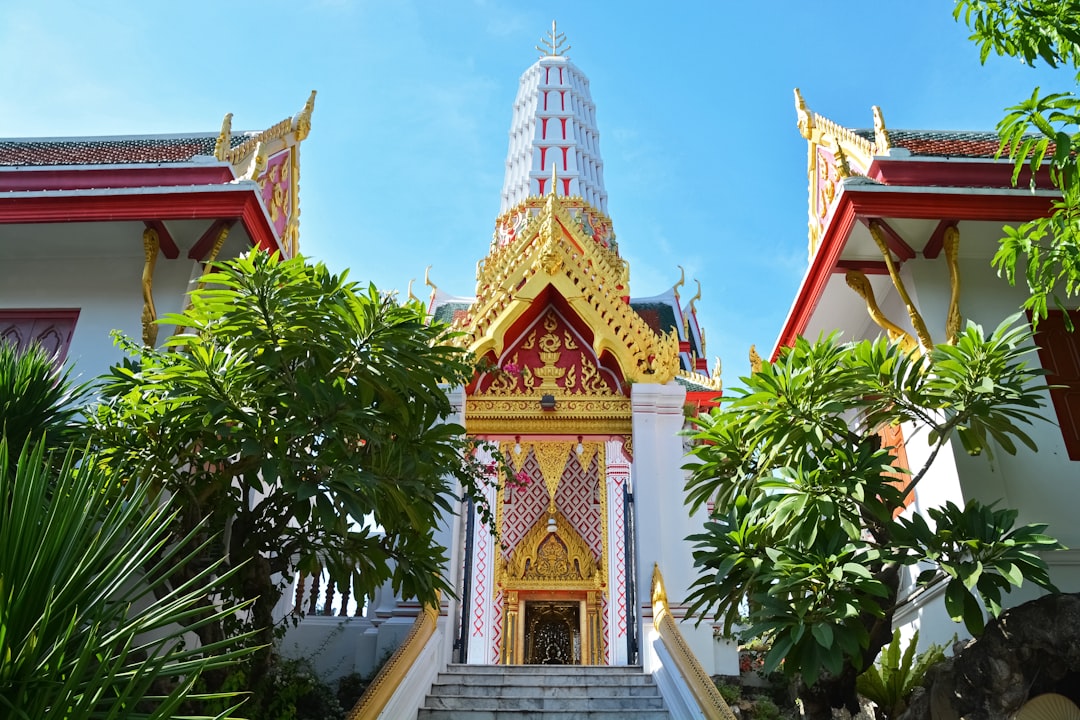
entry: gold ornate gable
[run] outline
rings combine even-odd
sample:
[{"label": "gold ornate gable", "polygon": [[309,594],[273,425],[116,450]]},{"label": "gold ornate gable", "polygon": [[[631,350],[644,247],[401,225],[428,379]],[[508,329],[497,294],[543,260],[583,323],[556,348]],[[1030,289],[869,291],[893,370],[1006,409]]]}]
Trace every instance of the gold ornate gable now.
[{"label": "gold ornate gable", "polygon": [[[480,374],[466,400],[466,427],[473,433],[504,433],[567,432],[571,434],[627,434],[631,428],[631,411],[628,386],[616,370],[604,365],[577,331],[555,308],[549,306],[537,320],[514,338],[499,359],[499,366]],[[540,401],[545,397],[551,402],[548,406]]]},{"label": "gold ornate gable", "polygon": [[299,252],[299,207],[300,144],[310,134],[316,91],[312,91],[301,111],[292,117],[286,118],[267,129],[257,133],[246,134],[240,142],[234,144],[232,133],[232,112],[225,115],[215,146],[214,155],[216,159],[231,164],[238,179],[255,181],[259,186],[264,205],[286,252],[291,256]]},{"label": "gold ornate gable", "polygon": [[842,180],[853,175],[865,175],[874,156],[886,153],[890,146],[888,134],[881,111],[877,106],[873,106],[874,136],[872,140],[821,115],[809,110],[798,88],[795,88],[795,97],[798,129],[808,144],[809,221],[808,226],[810,257],[816,251]]},{"label": "gold ornate gable", "polygon": [[557,511],[554,515],[556,532],[550,532],[543,518],[522,538],[508,560],[500,566],[496,581],[505,591],[540,590],[596,590],[603,586],[603,573],[587,544],[561,513]]},{"label": "gold ornate gable", "polygon": [[[477,300],[465,315],[453,325],[463,333],[454,342],[481,357],[491,354],[501,359],[507,342],[506,334],[525,314],[544,311],[533,306],[550,298],[549,290],[554,290],[593,333],[592,350],[596,358],[611,352],[625,378],[633,382],[666,383],[678,373],[678,335],[658,335],[629,305],[629,272],[627,263],[612,249],[594,241],[557,195],[550,194],[539,211],[510,243],[495,247],[478,268]],[[579,198],[568,198],[565,203],[582,204]]]}]

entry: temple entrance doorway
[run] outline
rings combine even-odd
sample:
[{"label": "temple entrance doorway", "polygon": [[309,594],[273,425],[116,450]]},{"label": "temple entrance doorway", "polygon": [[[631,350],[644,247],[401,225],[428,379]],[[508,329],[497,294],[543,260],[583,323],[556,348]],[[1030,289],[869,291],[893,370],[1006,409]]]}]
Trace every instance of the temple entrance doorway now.
[{"label": "temple entrance doorway", "polygon": [[525,601],[524,621],[524,636],[525,664],[554,665],[580,665],[582,654],[582,630],[580,601]]}]

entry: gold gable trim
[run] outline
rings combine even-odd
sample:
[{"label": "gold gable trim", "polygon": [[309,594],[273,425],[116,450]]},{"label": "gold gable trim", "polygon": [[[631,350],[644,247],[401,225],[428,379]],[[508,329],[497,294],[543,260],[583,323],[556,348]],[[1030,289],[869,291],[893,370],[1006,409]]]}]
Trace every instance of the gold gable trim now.
[{"label": "gold gable trim", "polygon": [[481,357],[491,351],[499,357],[505,348],[505,331],[551,286],[594,331],[593,353],[599,358],[606,349],[615,356],[625,378],[634,382],[667,383],[679,370],[679,344],[677,332],[659,336],[623,299],[629,294],[629,273],[627,264],[613,252],[584,235],[564,208],[559,196],[549,195],[541,212],[533,218],[519,238],[506,247],[494,250],[479,270],[478,298],[464,319],[454,325],[463,332],[453,342]]},{"label": "gold gable trim", "polygon": [[[812,257],[821,239],[822,220],[838,190],[835,186],[837,180],[856,174],[865,176],[874,156],[884,154],[890,147],[889,137],[880,108],[875,105],[872,110],[875,139],[872,141],[825,117],[809,110],[799,89],[794,89],[798,130],[808,143],[809,223],[809,252]],[[823,149],[832,159],[823,167],[819,167],[819,160],[824,161],[820,156],[819,149]],[[819,196],[824,190],[824,197]]]},{"label": "gold gable trim", "polygon": [[[603,571],[587,544],[561,513],[554,514],[556,530],[553,534],[548,531],[546,519],[542,517],[526,534],[506,561],[499,561],[495,582],[505,590],[583,590],[598,589],[603,586]],[[558,540],[558,547],[549,545]]]}]

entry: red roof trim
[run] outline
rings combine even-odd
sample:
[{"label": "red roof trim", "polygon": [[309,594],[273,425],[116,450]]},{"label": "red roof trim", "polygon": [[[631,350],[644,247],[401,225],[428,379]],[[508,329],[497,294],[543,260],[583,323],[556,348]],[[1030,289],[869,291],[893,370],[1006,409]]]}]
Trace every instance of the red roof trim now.
[{"label": "red roof trim", "polygon": [[77,166],[63,169],[51,168],[24,168],[0,169],[0,192],[77,190],[86,189],[182,186],[226,184],[235,179],[231,167],[225,164],[206,164],[195,166],[126,166],[105,168]]},{"label": "red roof trim", "polygon": [[284,252],[253,186],[240,185],[200,190],[112,194],[0,195],[0,224],[68,222],[119,221],[136,221],[180,219],[218,219],[224,217],[239,217],[255,246],[268,251]]},{"label": "red roof trim", "polygon": [[949,218],[957,220],[1022,221],[1046,215],[1050,210],[1054,198],[1046,195],[1034,195],[1024,192],[999,192],[982,194],[934,191],[928,188],[923,191],[897,191],[879,186],[843,188],[837,202],[837,206],[778,337],[771,356],[775,360],[781,347],[790,346],[806,327],[835,268],[857,219],[863,217],[892,217],[922,219]]},{"label": "red roof trim", "polygon": [[[996,160],[973,158],[945,158],[934,160],[875,156],[867,172],[867,177],[881,183],[896,186],[923,186],[927,185],[972,188],[985,187],[1012,188],[1013,162],[1006,160]],[[1037,174],[1037,187],[1047,189],[1052,187],[1048,166],[1044,165]],[[1029,168],[1024,167],[1018,177],[1016,187],[1030,187],[1031,175]]]}]

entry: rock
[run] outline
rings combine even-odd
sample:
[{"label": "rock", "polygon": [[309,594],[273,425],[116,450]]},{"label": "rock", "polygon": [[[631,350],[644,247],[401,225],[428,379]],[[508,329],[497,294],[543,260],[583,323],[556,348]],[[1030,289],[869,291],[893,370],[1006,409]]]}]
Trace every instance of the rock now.
[{"label": "rock", "polygon": [[1080,593],[1049,595],[1013,608],[989,623],[980,638],[954,649],[955,656],[930,669],[924,682],[925,691],[914,695],[901,720],[1003,720],[1010,717],[1031,697],[1049,692],[1058,692],[1080,704]]}]

